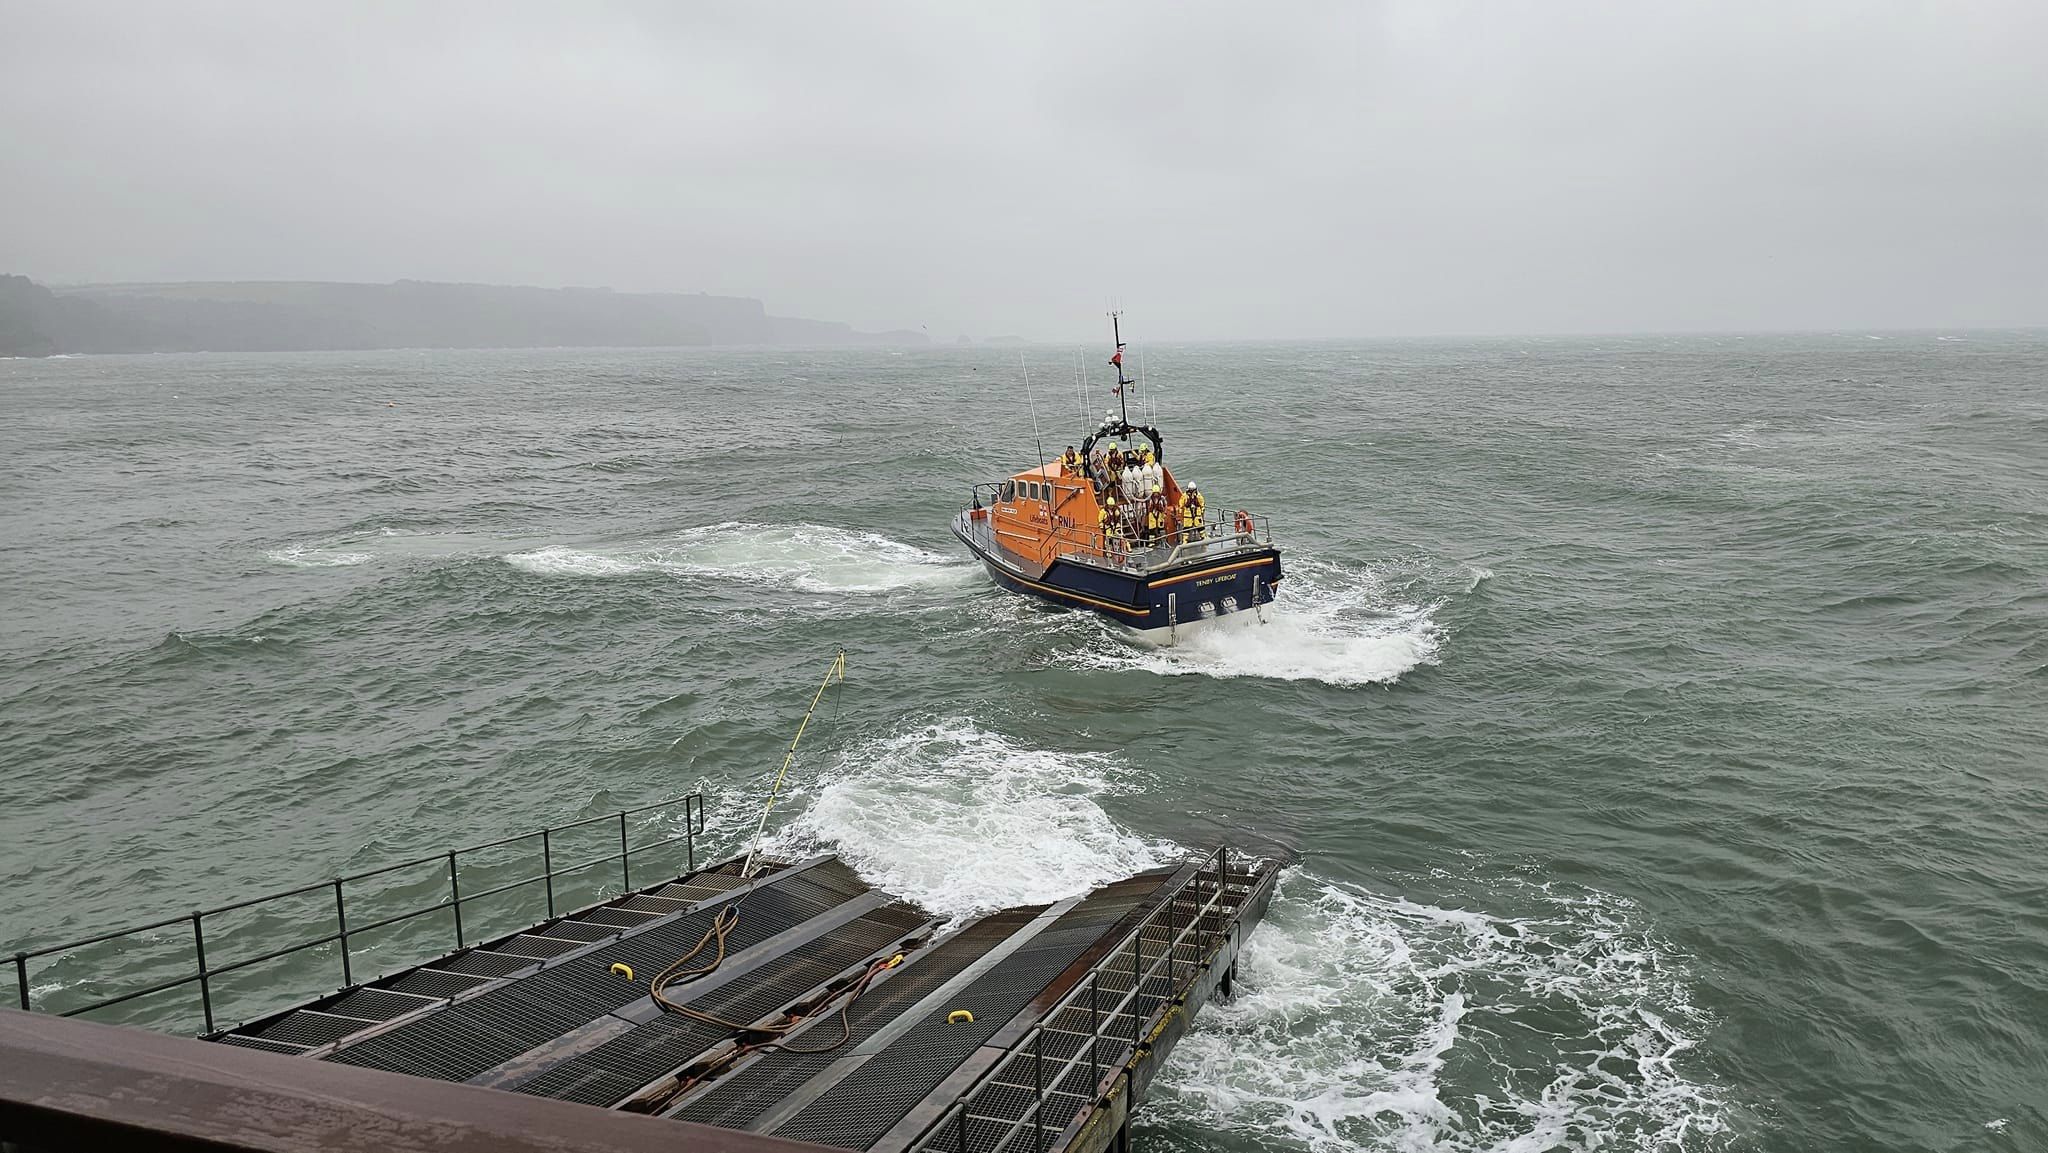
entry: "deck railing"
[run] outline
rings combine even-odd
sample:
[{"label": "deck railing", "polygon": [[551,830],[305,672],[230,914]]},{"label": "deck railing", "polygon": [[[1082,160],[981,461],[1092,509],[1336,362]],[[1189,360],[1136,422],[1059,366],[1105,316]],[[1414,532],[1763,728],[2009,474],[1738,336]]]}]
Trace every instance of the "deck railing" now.
[{"label": "deck railing", "polygon": [[[1194,875],[1120,941],[1103,963],[1097,965],[1023,1036],[996,1065],[912,1146],[919,1153],[1004,1153],[1029,1133],[1031,1153],[1040,1153],[1107,1093],[1171,1003],[1188,992],[1216,951],[1238,906],[1230,897],[1248,898],[1257,881],[1252,874],[1243,891],[1233,891],[1228,851],[1220,847],[1201,861]],[[1062,1096],[1084,1102],[1074,1113],[1046,1116],[1052,1100]],[[1148,952],[1147,937],[1162,928],[1164,942]],[[1130,982],[1128,989],[1104,987],[1104,978]],[[995,1103],[988,1112],[976,1109],[986,1098]],[[1184,913],[1182,901],[1190,896],[1195,908]],[[1085,1069],[1085,1081],[1067,1085]]]},{"label": "deck railing", "polygon": [[[452,913],[454,947],[467,948],[463,907],[505,893],[538,886],[545,895],[546,918],[557,916],[557,879],[617,862],[621,892],[631,892],[632,857],[678,843],[685,845],[686,871],[695,870],[695,841],[706,829],[702,793],[692,793],[659,802],[591,817],[464,848],[450,850],[179,916],[12,954],[21,1010],[34,1009],[29,963],[89,946],[189,927],[191,970],[181,975],[59,1011],[61,1016],[80,1016],[196,984],[207,1035],[215,1032],[214,982],[217,978],[327,945],[336,945],[343,988],[355,986],[349,940],[443,910]],[[286,901],[302,900],[331,891],[333,931],[225,964],[209,965],[206,950],[207,919]],[[447,898],[363,923],[350,924],[347,887],[431,865],[445,866]],[[532,841],[538,855],[539,872],[470,892],[462,890],[463,860],[476,854]],[[564,832],[616,821],[618,828],[618,849],[571,864],[555,864],[557,840]],[[682,807],[683,832],[637,845],[631,843],[628,818]]]},{"label": "deck railing", "polygon": [[[1125,534],[1110,534],[1090,526],[1030,522],[1029,540],[1054,542],[1058,558],[1141,574],[1208,556],[1218,556],[1245,549],[1272,545],[1270,522],[1266,516],[1240,510],[1208,516],[1198,529],[1175,529],[1150,542]],[[1009,533],[997,530],[990,517],[970,521],[993,544]],[[996,486],[976,485],[977,490]]]}]

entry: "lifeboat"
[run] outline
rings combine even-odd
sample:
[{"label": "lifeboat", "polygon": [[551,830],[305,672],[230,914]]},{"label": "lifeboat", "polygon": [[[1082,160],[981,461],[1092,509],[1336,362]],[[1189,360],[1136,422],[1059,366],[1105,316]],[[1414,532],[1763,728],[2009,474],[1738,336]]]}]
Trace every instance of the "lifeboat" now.
[{"label": "lifeboat", "polygon": [[953,533],[981,560],[994,581],[1007,590],[1098,613],[1132,629],[1174,637],[1178,630],[1197,622],[1246,611],[1257,613],[1276,596],[1284,574],[1266,517],[1241,508],[1223,508],[1166,466],[1164,439],[1156,427],[1130,422],[1128,398],[1136,381],[1125,378],[1120,327],[1112,313],[1119,406],[1070,453],[1057,461],[973,486],[971,504],[954,517]]}]

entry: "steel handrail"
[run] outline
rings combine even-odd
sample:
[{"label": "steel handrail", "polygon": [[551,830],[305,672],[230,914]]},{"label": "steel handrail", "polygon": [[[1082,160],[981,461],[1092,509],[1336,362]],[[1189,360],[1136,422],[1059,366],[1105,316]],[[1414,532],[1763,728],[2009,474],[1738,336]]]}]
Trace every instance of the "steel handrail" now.
[{"label": "steel handrail", "polygon": [[[1060,553],[1062,558],[1109,563],[1121,569],[1134,569],[1142,572],[1173,566],[1189,555],[1225,554],[1234,550],[1271,545],[1267,517],[1252,515],[1253,531],[1248,533],[1236,532],[1234,517],[1222,516],[1207,519],[1199,530],[1177,529],[1168,532],[1163,542],[1148,544],[1139,539],[1123,536],[1116,537],[1122,547],[1113,555],[1107,546],[1108,534],[1054,526],[1049,535],[1054,541],[1070,544],[1085,551]],[[1162,546],[1169,550],[1163,557],[1158,553]]]},{"label": "steel handrail", "polygon": [[[13,954],[21,1009],[34,1007],[27,965],[32,960],[174,926],[191,925],[196,968],[192,973],[62,1011],[62,1016],[78,1016],[197,982],[208,1034],[215,1030],[210,986],[212,978],[339,941],[344,988],[354,988],[348,939],[427,914],[453,910],[457,949],[466,947],[461,918],[462,905],[540,882],[547,887],[548,916],[554,916],[553,879],[616,860],[621,865],[621,889],[630,895],[630,858],[635,853],[644,853],[682,841],[687,845],[687,868],[695,869],[695,840],[708,828],[702,793],[693,792],[669,799],[355,873],[160,920]],[[330,889],[334,893],[337,931],[227,964],[208,966],[204,953],[204,919]],[[348,884],[430,864],[446,864],[451,897],[353,927],[347,921],[345,888]],[[468,894],[460,892],[460,869],[463,856],[536,839],[542,840],[543,872]],[[619,824],[619,851],[558,868],[552,862],[552,839],[555,833],[616,820]],[[673,807],[679,803],[684,807],[684,832],[637,845],[630,840],[628,817]]]},{"label": "steel handrail", "polygon": [[[963,1110],[977,1100],[987,1085],[1023,1058],[1027,1043],[1034,1043],[1032,1060],[1037,1064],[1033,1077],[1038,1089],[1032,1102],[997,1141],[989,1153],[1001,1153],[1029,1122],[1039,1135],[1041,1153],[1043,1146],[1042,1116],[1047,1100],[1046,1085],[1057,1086],[1085,1055],[1093,1062],[1095,1044],[1104,1037],[1098,1016],[1082,1046],[1060,1066],[1049,1083],[1043,1075],[1042,1035],[1058,1015],[1073,1007],[1084,989],[1099,988],[1099,969],[1064,998],[1020,1039],[1017,1045],[960,1103]],[[1163,964],[1168,968],[1169,995],[1162,997],[1159,1011],[1138,1024],[1137,1036],[1147,1032],[1152,1019],[1165,1011],[1174,994],[1174,970],[1180,945],[1191,933],[1199,935],[1199,928],[1210,909],[1220,907],[1224,884],[1220,849],[1201,863],[1218,862],[1219,885],[1189,920],[1170,939],[1148,967],[1139,973],[1134,956],[1132,989],[1110,1008],[1109,1016],[1112,1020],[1124,1004],[1132,1004],[1132,1016],[1136,1018],[1136,1002],[1145,986]],[[1169,914],[1180,897],[1179,891],[1141,924],[1138,934]],[[1100,1072],[1092,1089],[1098,1100],[1102,1089]],[[1200,867],[1187,884],[1197,884],[1202,874]],[[1135,1034],[1130,1043],[1134,1052],[1137,1040]],[[1121,945],[1110,955],[1123,951]]]},{"label": "steel handrail", "polygon": [[[1104,1011],[1100,1002],[1102,968],[1098,967],[1044,1013],[999,1062],[982,1075],[952,1108],[943,1113],[916,1146],[921,1149],[939,1145],[949,1125],[957,1127],[964,1152],[966,1121],[972,1117],[1003,1123],[1004,1119],[970,1112],[986,1090],[1027,1055],[1035,1063],[1034,1080],[1037,1089],[1029,1106],[1007,1126],[987,1153],[1001,1153],[1030,1125],[1039,1138],[1038,1153],[1043,1153],[1043,1112],[1050,1095],[1085,1058],[1096,1071],[1094,1098],[1100,1100],[1104,1073],[1112,1072],[1118,1064],[1097,1065],[1097,1043],[1111,1036],[1103,1027],[1128,1006],[1135,1023],[1132,1038],[1119,1038],[1133,1054],[1140,1038],[1170,1005],[1175,994],[1179,949],[1190,936],[1195,937],[1196,959],[1189,964],[1198,970],[1208,960],[1201,927],[1212,912],[1223,914],[1230,886],[1227,849],[1219,848],[1200,860],[1194,875],[1109,951],[1106,958],[1115,959],[1128,949],[1132,954],[1131,987]],[[1078,1009],[1084,994],[1090,997],[1091,1023],[1081,1047],[1058,1065],[1049,1081],[1043,1072],[1043,1036],[1069,1009]],[[1172,926],[1172,916],[1183,891],[1200,884],[1213,865],[1215,880],[1206,897],[1183,925]],[[1157,1011],[1138,1021],[1139,999],[1162,966],[1167,967],[1169,988]],[[1169,922],[1169,939],[1156,957],[1141,969],[1143,934],[1164,919]],[[1209,946],[1221,942],[1221,924],[1209,937]],[[1077,1034],[1079,1030],[1065,1029],[1057,1032]]]}]

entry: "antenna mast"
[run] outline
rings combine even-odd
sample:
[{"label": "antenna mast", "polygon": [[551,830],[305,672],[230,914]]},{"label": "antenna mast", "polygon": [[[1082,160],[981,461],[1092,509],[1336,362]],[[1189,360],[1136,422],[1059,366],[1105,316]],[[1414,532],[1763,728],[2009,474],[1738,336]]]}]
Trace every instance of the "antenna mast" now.
[{"label": "antenna mast", "polygon": [[1109,363],[1117,369],[1118,382],[1117,393],[1123,423],[1128,424],[1127,390],[1135,381],[1127,378],[1123,366],[1123,350],[1125,345],[1120,336],[1120,310],[1110,310],[1109,315],[1112,320],[1115,351]]},{"label": "antenna mast", "polygon": [[1025,386],[1032,416],[1034,431],[1034,440],[1041,470],[1046,464],[1035,406],[1035,397],[1032,393],[1024,353],[1020,350],[1019,354],[1020,368]]},{"label": "antenna mast", "polygon": [[1090,425],[1089,408],[1086,400],[1084,351],[1076,347],[1076,378],[1078,410],[1082,429],[1086,430]]}]

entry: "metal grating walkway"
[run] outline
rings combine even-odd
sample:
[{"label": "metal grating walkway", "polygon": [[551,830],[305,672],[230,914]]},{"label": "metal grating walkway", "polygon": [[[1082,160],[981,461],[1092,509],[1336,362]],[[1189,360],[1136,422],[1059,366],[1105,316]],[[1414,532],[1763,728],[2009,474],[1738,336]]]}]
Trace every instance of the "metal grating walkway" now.
[{"label": "metal grating walkway", "polygon": [[[1244,862],[1223,852],[1134,876],[1057,904],[1010,909],[951,926],[871,888],[834,856],[780,865],[742,882],[735,861],[560,917],[216,1035],[225,1044],[719,1126],[850,1150],[905,1153],[1106,1153],[1191,1014],[1211,995],[1227,995],[1242,937],[1263,913],[1276,871],[1271,862]],[[736,912],[716,968],[666,993],[687,1012],[668,1012],[648,995],[649,979],[690,952],[725,911]],[[840,996],[855,981],[869,982],[849,1005]]]},{"label": "metal grating walkway", "polygon": [[[927,923],[923,915],[899,904],[882,904],[845,924],[804,940],[796,951],[782,953],[708,992],[691,998],[687,985],[670,998],[693,1009],[737,1024],[752,1025],[772,1016],[836,976],[904,938],[906,934]],[[646,1020],[515,1085],[517,1092],[607,1106],[618,1104],[644,1086],[680,1068],[731,1036],[736,1031],[682,1015],[658,1012]],[[750,903],[732,935],[736,940],[755,912]]]},{"label": "metal grating walkway", "polygon": [[[910,1007],[994,949],[1042,911],[1042,907],[1006,911],[981,920],[950,937],[905,967],[904,972],[859,998],[848,1015],[851,1034],[844,1048],[860,1045]],[[764,1113],[786,1099],[789,1094],[844,1055],[838,1050],[825,1053],[770,1053],[711,1084],[708,1089],[666,1115],[731,1128],[751,1128]]]},{"label": "metal grating walkway", "polygon": [[[685,953],[704,936],[721,906],[740,890],[734,889],[711,901],[685,907],[688,911],[642,914],[642,922],[615,940],[589,944],[545,962],[545,967],[339,1047],[326,1060],[446,1080],[470,1079],[644,998],[644,985],[615,976],[610,967],[618,963],[651,974]],[[831,860],[761,878],[746,895],[746,912],[728,939],[728,948],[737,951],[754,946],[866,891],[866,887],[844,864]],[[526,969],[540,963],[480,948],[455,959],[456,963],[487,955],[495,960],[488,968],[516,960]],[[445,961],[436,967],[456,972],[467,971]],[[619,905],[608,910],[630,916]]]},{"label": "metal grating walkway", "polygon": [[[1097,891],[941,1005],[927,1008],[921,1017],[886,1048],[870,1056],[806,1106],[770,1130],[778,1136],[853,1149],[867,1149],[1003,1027],[1007,1025],[1111,929],[1156,892],[1169,873],[1162,871],[1115,884]],[[949,1023],[948,1014],[955,1006],[974,1013],[972,1023]]]}]

